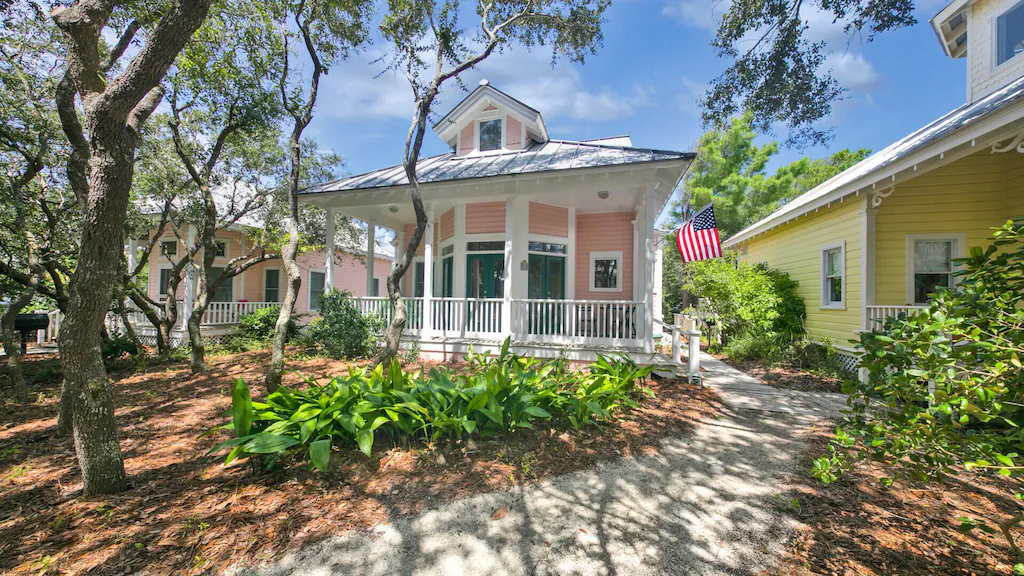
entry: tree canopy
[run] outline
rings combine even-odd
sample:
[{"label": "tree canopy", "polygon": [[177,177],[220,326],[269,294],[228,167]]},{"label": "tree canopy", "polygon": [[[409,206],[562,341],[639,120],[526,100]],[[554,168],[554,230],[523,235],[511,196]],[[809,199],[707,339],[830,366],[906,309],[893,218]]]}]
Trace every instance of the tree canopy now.
[{"label": "tree canopy", "polygon": [[746,110],[750,110],[752,127],[759,132],[769,133],[778,122],[786,125],[790,132],[787,142],[798,146],[828,142],[831,131],[818,123],[831,114],[833,103],[845,96],[846,90],[835,80],[826,60],[832,49],[809,33],[807,19],[812,11],[820,12],[842,27],[849,38],[869,42],[879,33],[916,24],[913,0],[732,0],[720,21],[712,45],[718,55],[731,61],[727,69],[713,81],[702,101],[702,118],[707,125],[717,127],[725,126],[730,118]]}]

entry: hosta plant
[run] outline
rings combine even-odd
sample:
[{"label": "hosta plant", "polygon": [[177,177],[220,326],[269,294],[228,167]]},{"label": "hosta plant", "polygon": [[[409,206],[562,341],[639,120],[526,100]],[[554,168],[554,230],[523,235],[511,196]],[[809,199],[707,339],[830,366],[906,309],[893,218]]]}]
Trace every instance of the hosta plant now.
[{"label": "hosta plant", "polygon": [[600,358],[583,371],[568,370],[562,360],[546,362],[511,354],[507,340],[498,355],[469,354],[472,370],[462,374],[435,367],[425,374],[405,372],[396,360],[386,370],[381,366],[368,373],[354,369],[346,376],[334,377],[324,386],[307,377],[303,388],[281,387],[262,402],[253,401],[244,380],[238,379],[233,388],[231,421],[218,429],[232,430],[236,436],[217,445],[210,452],[227,451],[225,463],[246,457],[288,453],[307,458],[315,468],[326,471],[331,447],[345,448],[353,445],[369,457],[376,439],[415,441],[457,440],[469,435],[502,436],[533,428],[539,420],[554,426],[568,425],[577,429],[611,417],[620,410],[637,406],[636,398],[650,391],[642,387],[652,369],[638,366],[630,358]]}]

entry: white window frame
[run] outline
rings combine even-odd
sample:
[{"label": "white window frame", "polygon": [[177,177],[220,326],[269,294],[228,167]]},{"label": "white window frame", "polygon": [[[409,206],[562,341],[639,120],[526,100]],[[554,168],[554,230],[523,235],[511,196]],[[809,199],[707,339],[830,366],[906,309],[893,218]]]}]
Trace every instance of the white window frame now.
[{"label": "white window frame", "polygon": [[166,300],[168,296],[168,293],[161,293],[161,286],[160,277],[163,270],[173,270],[173,266],[166,264],[162,264],[157,267],[156,283],[157,285],[156,296],[158,301],[162,302]]},{"label": "white window frame", "polygon": [[[589,252],[589,292],[606,292],[608,293],[623,292],[624,288],[623,251],[602,251],[598,252]],[[615,288],[600,288],[596,287],[596,260],[611,260],[613,259],[617,260],[616,271],[617,275]]]},{"label": "white window frame", "polygon": [[[920,234],[908,234],[906,241],[906,300],[909,305],[916,305],[925,304],[915,302],[915,286],[914,277],[916,273],[915,268],[914,251],[915,243],[919,241],[949,241],[953,242],[951,253],[953,259],[966,257],[966,233],[922,233]],[[951,290],[959,283],[959,278],[954,275],[951,280]],[[953,274],[961,268],[954,263],[950,268]]]},{"label": "white window frame", "polygon": [[272,271],[278,271],[278,298],[277,303],[281,303],[282,289],[281,282],[283,278],[282,269],[279,267],[268,267],[263,269],[262,286],[262,300],[267,302],[266,295],[267,285],[266,287],[267,272]]},{"label": "white window frame", "polygon": [[[180,242],[176,239],[161,239],[159,242],[159,256],[163,257],[170,256],[177,256]],[[175,247],[175,251],[172,255],[165,252],[164,247],[165,244],[173,244]]]},{"label": "white window frame", "polygon": [[[474,142],[473,153],[478,155],[499,154],[507,151],[507,122],[506,113],[500,110],[490,111],[481,114],[473,120],[474,124]],[[480,147],[480,127],[482,122],[487,122],[500,119],[501,131],[501,136],[500,147],[493,150],[483,151]]]},{"label": "white window frame", "polygon": [[[846,298],[849,286],[846,266],[845,241],[829,244],[820,248],[820,303],[819,308],[825,310],[846,310]],[[836,302],[829,301],[827,277],[827,253],[837,249],[839,250],[840,265],[841,293],[841,299]]]},{"label": "white window frame", "polygon": [[376,294],[372,294],[372,293],[367,296],[371,297],[380,297],[380,288],[383,284],[380,277],[373,277],[371,284],[371,291],[375,288]]},{"label": "white window frame", "polygon": [[311,277],[312,273],[320,273],[324,275],[324,284],[323,291],[325,295],[331,287],[327,285],[326,268],[309,268],[307,272],[307,312],[315,312],[319,313],[319,310],[312,307],[312,284]]},{"label": "white window frame", "polygon": [[216,247],[222,246],[224,247],[224,251],[223,255],[217,254],[215,249],[215,258],[225,258],[229,257],[229,243],[227,240],[215,239],[214,242]]},{"label": "white window frame", "polygon": [[1012,62],[1017,62],[1018,55],[1012,56],[1002,63],[998,63],[999,53],[999,37],[998,22],[999,18],[1024,4],[1024,0],[1005,0],[1001,4],[994,9],[994,14],[991,18],[990,22],[991,44],[992,51],[991,56],[991,70],[993,73],[999,71]]}]

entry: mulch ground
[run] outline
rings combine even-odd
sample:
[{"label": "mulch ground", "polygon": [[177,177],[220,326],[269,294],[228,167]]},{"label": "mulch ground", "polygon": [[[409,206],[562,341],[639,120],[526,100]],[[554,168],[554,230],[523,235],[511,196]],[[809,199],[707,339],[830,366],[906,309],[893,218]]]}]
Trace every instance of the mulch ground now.
[{"label": "mulch ground", "polygon": [[843,379],[815,373],[809,371],[783,365],[769,365],[759,360],[736,360],[720,354],[715,354],[716,358],[756,378],[766,385],[776,388],[802,391],[825,392],[831,392],[838,393],[842,392]]},{"label": "mulch ground", "polygon": [[[223,467],[222,456],[205,455],[218,439],[199,435],[225,422],[234,378],[245,377],[257,398],[261,371],[270,360],[266,351],[209,358],[210,372],[193,378],[184,364],[151,364],[144,372],[125,374],[115,383],[121,446],[132,487],[125,493],[106,497],[83,498],[72,441],[54,436],[60,364],[54,357],[30,356],[24,361],[34,402],[24,406],[8,403],[0,405],[0,573],[24,574],[211,574],[239,561],[263,561],[310,541],[379,524],[472,494],[498,490],[581,469],[606,459],[654,453],[661,438],[688,434],[699,420],[715,413],[718,405],[712,391],[673,380],[651,381],[656,396],[614,422],[579,433],[545,429],[503,440],[476,440],[472,443],[375,447],[374,457],[366,458],[354,448],[334,452],[328,474],[311,472],[304,463],[293,463],[276,473],[256,473],[246,464]],[[349,364],[322,359],[294,361],[291,368],[318,377],[347,373]],[[292,373],[288,382],[296,385],[300,376]],[[0,394],[6,383],[0,374]],[[421,363],[406,369],[430,367]]]},{"label": "mulch ground", "polygon": [[[784,566],[770,574],[796,576],[815,574],[872,576],[928,576],[1009,575],[1014,574],[1007,543],[1001,534],[989,534],[977,529],[967,533],[960,532],[960,518],[989,519],[990,526],[1022,510],[1012,495],[1022,489],[1019,481],[998,477],[966,474],[939,484],[917,484],[902,480],[887,488],[878,479],[888,474],[883,464],[871,463],[854,469],[829,486],[823,486],[808,473],[801,476],[788,501],[783,502],[804,526],[789,544]],[[809,469],[811,460],[826,453],[829,435],[827,429],[819,428],[810,440],[805,469]]]}]

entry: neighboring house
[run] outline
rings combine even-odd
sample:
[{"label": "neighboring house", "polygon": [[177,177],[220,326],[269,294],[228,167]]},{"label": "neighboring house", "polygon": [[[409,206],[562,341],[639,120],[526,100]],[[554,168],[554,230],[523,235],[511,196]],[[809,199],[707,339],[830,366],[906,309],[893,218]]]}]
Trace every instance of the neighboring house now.
[{"label": "neighboring house", "polygon": [[859,331],[877,327],[882,320],[924,306],[935,289],[956,285],[954,258],[964,257],[971,246],[987,246],[992,228],[1024,212],[1024,1],[958,0],[945,7],[931,22],[947,57],[967,59],[967,103],[786,204],[773,213],[729,238],[723,245],[739,252],[743,261],[764,262],[793,276],[807,305],[806,330],[812,339],[827,339],[849,352]]},{"label": "neighboring house", "polygon": [[[695,155],[634,147],[627,136],[587,141],[552,140],[540,112],[483,82],[434,126],[434,132],[452,148],[450,152],[418,161],[418,175],[428,215],[427,232],[402,285],[409,312],[408,335],[422,352],[433,355],[460,354],[472,345],[478,350],[494,347],[509,335],[520,352],[555,356],[563,347],[571,359],[593,359],[595,351],[609,346],[650,359],[660,318],[661,291],[656,269],[661,257],[654,223]],[[404,249],[416,222],[404,169],[398,165],[316,186],[301,193],[301,201],[368,222],[371,234],[376,226],[395,230],[398,250]],[[361,310],[387,313],[385,298],[359,298]],[[328,278],[340,272],[327,266]]]},{"label": "neighboring house", "polygon": [[[371,275],[367,276],[366,243],[361,250],[353,245],[337,246],[333,263],[333,282],[327,282],[326,252],[322,250],[301,253],[298,258],[302,282],[295,309],[306,320],[316,312],[319,298],[328,286],[351,292],[355,297],[374,296],[386,291],[385,280],[391,266],[392,252],[389,246],[376,246]],[[210,336],[227,331],[244,315],[257,309],[277,305],[283,299],[287,277],[280,257],[254,265],[221,286],[210,302],[202,322]],[[167,299],[168,281],[175,261],[181,258],[196,233],[190,226],[180,232],[181,239],[168,227],[154,248],[148,264],[148,296],[156,302]],[[241,226],[233,226],[216,234],[217,253],[212,274],[219,274],[233,259],[247,254],[252,246]],[[185,276],[179,284],[175,296],[179,301],[179,325],[184,332],[184,322],[194,300],[195,280],[192,274]],[[139,239],[129,246],[128,254],[133,258],[141,246],[149,243],[151,235]],[[132,322],[146,336],[149,324],[139,314]]]}]

